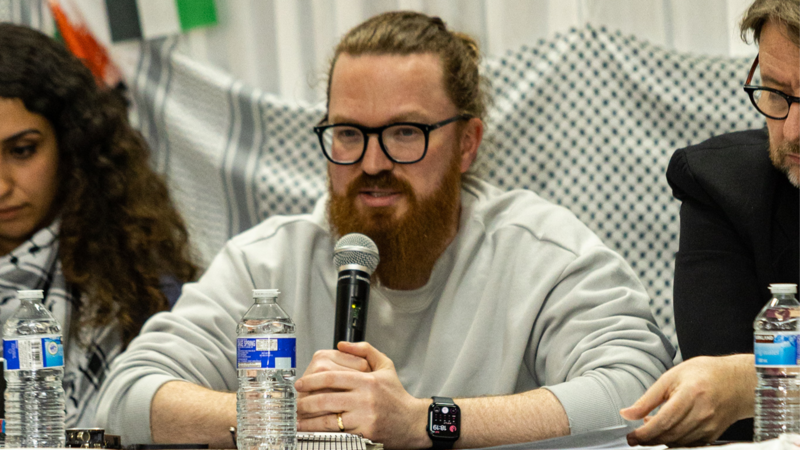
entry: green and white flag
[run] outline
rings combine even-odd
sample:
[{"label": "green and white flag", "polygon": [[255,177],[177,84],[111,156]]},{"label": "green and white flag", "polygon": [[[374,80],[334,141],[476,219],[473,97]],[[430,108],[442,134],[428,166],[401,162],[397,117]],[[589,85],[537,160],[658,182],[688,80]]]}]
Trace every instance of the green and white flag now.
[{"label": "green and white flag", "polygon": [[217,18],[214,0],[105,0],[112,42],[117,42],[133,39],[150,39],[163,36],[178,34],[197,27],[213,25],[217,23]]}]

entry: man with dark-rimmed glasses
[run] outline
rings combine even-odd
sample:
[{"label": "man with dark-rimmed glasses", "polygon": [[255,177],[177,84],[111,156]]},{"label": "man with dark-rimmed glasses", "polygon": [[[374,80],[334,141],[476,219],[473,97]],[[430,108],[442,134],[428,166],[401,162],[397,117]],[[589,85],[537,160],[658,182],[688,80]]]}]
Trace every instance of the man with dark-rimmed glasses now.
[{"label": "man with dark-rimmed glasses", "polygon": [[[185,287],[177,308],[148,322],[147,331],[134,341],[109,378],[99,412],[107,429],[125,431],[129,442],[208,442],[215,448],[230,444],[228,429],[235,424],[235,395],[236,380],[234,339],[237,322],[250,304],[251,288],[280,288],[279,301],[296,322],[298,431],[348,431],[383,443],[387,448],[480,447],[541,439],[623,424],[616,408],[634,401],[672,362],[673,350],[650,314],[647,294],[629,266],[565,208],[548,203],[529,191],[502,191],[471,174],[483,134],[487,100],[475,40],[447,29],[441,19],[407,11],[378,15],[348,32],[338,46],[329,71],[327,115],[315,129],[328,164],[328,193],[308,216],[272,217],[229,242],[200,281]],[[366,234],[378,245],[380,257],[371,290],[365,343],[340,343],[336,351],[329,348],[334,328],[337,270],[331,258],[335,240],[351,231]]]},{"label": "man with dark-rimmed glasses", "polygon": [[[676,151],[669,165],[667,177],[675,196],[682,201],[681,211],[680,246],[676,258],[674,293],[674,310],[679,343],[685,362],[668,371],[634,406],[622,412],[628,418],[641,418],[664,401],[661,411],[628,437],[631,443],[687,445],[722,440],[753,440],[753,426],[753,418],[756,377],[753,350],[753,320],[770,297],[769,283],[800,283],[800,228],[799,224],[800,151],[798,147],[800,123],[800,5],[797,0],[756,0],[744,15],[741,26],[743,39],[751,32],[760,49],[745,81],[744,90],[757,110],[766,117],[766,128],[723,135],[694,146]],[[761,76],[760,85],[751,84],[757,67]]]}]

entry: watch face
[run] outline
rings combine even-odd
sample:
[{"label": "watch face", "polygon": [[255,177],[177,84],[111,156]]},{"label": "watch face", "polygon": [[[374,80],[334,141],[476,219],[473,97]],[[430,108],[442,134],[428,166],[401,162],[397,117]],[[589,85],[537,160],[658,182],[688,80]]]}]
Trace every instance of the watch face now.
[{"label": "watch face", "polygon": [[454,405],[442,406],[444,405],[432,405],[429,409],[429,434],[433,437],[441,439],[458,439],[460,431],[460,410],[458,406]]}]

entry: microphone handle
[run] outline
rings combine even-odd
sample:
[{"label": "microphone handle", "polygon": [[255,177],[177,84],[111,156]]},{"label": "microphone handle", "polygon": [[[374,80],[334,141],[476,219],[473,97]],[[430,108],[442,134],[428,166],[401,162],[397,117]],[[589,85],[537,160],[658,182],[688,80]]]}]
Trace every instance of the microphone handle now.
[{"label": "microphone handle", "polygon": [[339,341],[354,342],[364,341],[366,326],[370,284],[368,273],[359,270],[350,269],[339,271],[336,294],[336,312],[333,349],[336,349]]}]

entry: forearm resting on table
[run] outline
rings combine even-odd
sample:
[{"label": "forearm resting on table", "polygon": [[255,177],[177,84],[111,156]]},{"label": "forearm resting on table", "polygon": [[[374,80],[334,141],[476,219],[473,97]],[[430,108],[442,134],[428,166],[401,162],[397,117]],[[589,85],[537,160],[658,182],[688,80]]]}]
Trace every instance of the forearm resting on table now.
[{"label": "forearm resting on table", "polygon": [[236,424],[236,393],[214,391],[185,381],[171,381],[161,386],[152,399],[150,423],[153,442],[160,443],[208,443],[210,448],[233,448],[233,442],[229,429]]},{"label": "forearm resting on table", "polygon": [[[462,433],[456,447],[481,447],[538,440],[569,435],[569,425],[565,411],[555,396],[544,388],[532,391],[506,396],[473,398],[456,400],[462,410]],[[215,391],[183,381],[173,381],[164,384],[156,393],[151,404],[151,431],[154,443],[208,443],[211,448],[231,448],[233,443],[228,429],[236,424],[236,394]]]},{"label": "forearm resting on table", "polygon": [[472,448],[533,441],[568,435],[570,431],[568,418],[562,406],[554,394],[544,388],[506,396],[455,399],[462,411],[462,432],[456,447],[464,448],[468,447]]}]

